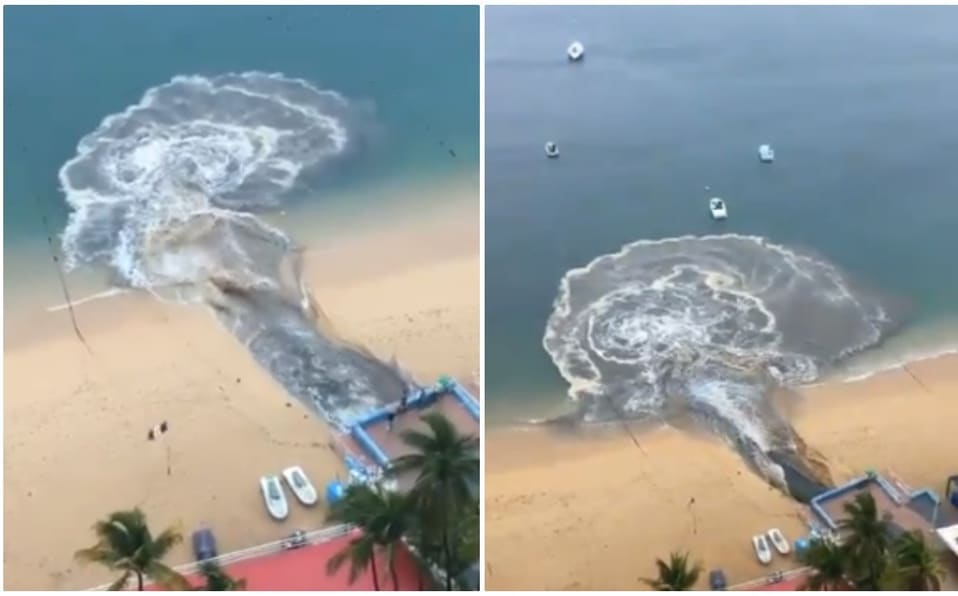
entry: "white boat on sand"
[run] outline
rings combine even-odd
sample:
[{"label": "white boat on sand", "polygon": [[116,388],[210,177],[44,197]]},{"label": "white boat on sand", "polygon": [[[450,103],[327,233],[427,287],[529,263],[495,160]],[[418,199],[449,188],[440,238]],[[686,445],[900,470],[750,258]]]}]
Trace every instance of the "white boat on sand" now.
[{"label": "white boat on sand", "polygon": [[769,529],[766,534],[774,547],[781,555],[788,555],[791,551],[791,546],[781,530],[777,528]]},{"label": "white boat on sand", "polygon": [[303,505],[310,506],[316,504],[318,498],[318,494],[314,486],[310,481],[303,470],[301,466],[292,466],[283,470],[282,474],[287,484],[293,492],[296,497]]},{"label": "white boat on sand", "polygon": [[713,219],[720,220],[726,219],[728,216],[727,206],[721,198],[718,197],[714,197],[709,200],[709,209]]},{"label": "white boat on sand", "polygon": [[766,565],[770,563],[772,559],[772,553],[765,535],[763,534],[752,536],[752,541],[755,552],[758,559],[762,564]]},{"label": "white boat on sand", "polygon": [[265,504],[270,515],[277,520],[282,520],[288,517],[289,511],[288,501],[287,500],[278,477],[274,475],[267,475],[260,478],[260,485]]}]

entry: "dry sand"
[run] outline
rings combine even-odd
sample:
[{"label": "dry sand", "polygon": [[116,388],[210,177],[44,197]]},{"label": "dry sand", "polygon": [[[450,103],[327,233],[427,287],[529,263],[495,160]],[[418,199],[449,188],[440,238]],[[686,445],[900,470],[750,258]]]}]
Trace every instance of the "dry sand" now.
[{"label": "dry sand", "polygon": [[[792,560],[776,556],[771,568],[756,563],[749,536],[772,527],[780,527],[791,540],[804,533],[803,508],[772,489],[747,470],[742,460],[722,442],[665,428],[638,433],[639,448],[619,426],[571,436],[541,429],[489,431],[486,443],[486,585],[488,589],[643,589],[641,578],[655,575],[654,559],[675,550],[687,550],[706,567],[699,588],[707,588],[707,570],[721,567],[732,584],[798,565]],[[943,356],[852,383],[830,383],[806,389],[793,411],[795,425],[808,444],[826,456],[835,481],[841,482],[862,474],[865,469],[891,470],[913,487],[928,486],[941,493],[947,475],[958,472],[951,441],[958,412],[958,356]]]},{"label": "dry sand", "polygon": [[[80,566],[71,558],[75,550],[93,543],[92,523],[112,511],[139,505],[155,530],[177,524],[186,534],[203,522],[214,527],[222,553],[278,539],[298,528],[311,529],[326,524],[324,508],[307,509],[292,500],[290,518],[281,524],[268,519],[259,492],[257,477],[299,462],[319,487],[343,471],[340,459],[330,448],[331,435],[324,422],[308,413],[253,361],[248,352],[203,309],[163,304],[147,296],[131,294],[79,305],[77,316],[93,354],[73,336],[66,312],[48,313],[44,307],[59,301],[47,281],[37,283],[36,297],[6,310],[4,400],[4,576],[6,589],[74,589],[92,586],[113,578],[95,565]],[[319,248],[306,253],[306,271],[319,303],[342,335],[365,344],[382,357],[396,356],[420,380],[431,383],[439,373],[449,373],[471,383],[478,368],[478,211],[475,186],[467,183],[443,189],[458,194],[440,208],[418,209],[416,219],[400,216],[399,202],[392,217],[376,219],[381,225],[346,226],[346,212],[316,225],[317,230],[339,224],[340,234],[323,233]],[[146,441],[147,429],[164,419],[172,428],[162,443]],[[172,564],[187,562],[192,555],[183,544],[169,557]],[[299,218],[297,235],[309,248],[312,239],[301,235],[310,226]],[[436,227],[441,245],[421,230]]]}]

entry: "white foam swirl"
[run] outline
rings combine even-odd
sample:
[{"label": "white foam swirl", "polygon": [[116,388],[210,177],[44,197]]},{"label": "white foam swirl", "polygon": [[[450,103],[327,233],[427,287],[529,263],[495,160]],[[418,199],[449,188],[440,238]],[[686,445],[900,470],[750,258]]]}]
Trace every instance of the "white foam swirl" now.
[{"label": "white foam swirl", "polygon": [[732,439],[764,452],[788,442],[787,425],[767,402],[768,385],[809,383],[818,377],[823,366],[878,342],[890,322],[878,301],[855,290],[834,266],[756,237],[727,235],[677,238],[631,243],[614,254],[601,256],[583,268],[571,270],[563,277],[542,344],[570,385],[570,395],[580,403],[582,415],[590,421],[623,416],[662,416],[688,410],[704,415]]},{"label": "white foam swirl", "polygon": [[116,285],[144,289],[163,298],[204,304],[214,309],[219,319],[290,392],[336,425],[346,424],[356,413],[403,396],[410,383],[399,368],[382,362],[366,352],[328,336],[316,326],[317,313],[302,277],[300,254],[283,232],[265,223],[253,212],[278,206],[294,187],[314,182],[306,176],[349,152],[361,134],[366,114],[338,94],[283,75],[249,72],[211,77],[181,76],[147,91],[138,103],[108,117],[78,144],[77,155],[60,169],[60,181],[72,211],[62,240],[68,266],[97,262],[111,267]]},{"label": "white foam swirl", "polygon": [[302,80],[275,74],[251,72],[210,77],[178,76],[167,83],[148,90],[138,103],[104,119],[98,128],[78,142],[77,155],[63,166],[58,175],[68,203],[74,209],[62,238],[68,267],[81,262],[107,262],[128,283],[145,288],[165,282],[165,277],[145,268],[144,250],[159,235],[169,236],[197,215],[230,219],[232,211],[275,207],[305,172],[347,151],[351,137],[347,126],[354,117],[352,105],[338,93],[319,89]]}]

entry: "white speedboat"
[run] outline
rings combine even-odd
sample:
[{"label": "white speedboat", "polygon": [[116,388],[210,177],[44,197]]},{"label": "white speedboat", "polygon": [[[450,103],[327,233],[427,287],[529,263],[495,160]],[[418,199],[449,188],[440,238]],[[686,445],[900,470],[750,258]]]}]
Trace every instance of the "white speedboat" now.
[{"label": "white speedboat", "polygon": [[277,520],[284,520],[289,515],[289,508],[287,500],[278,477],[274,475],[267,475],[260,478],[260,485],[265,504],[270,515]]},{"label": "white speedboat", "polygon": [[714,197],[709,200],[709,208],[712,218],[718,220],[726,219],[728,216],[727,206],[721,198]]},{"label": "white speedboat", "polygon": [[282,474],[286,482],[296,497],[303,505],[310,506],[315,504],[318,499],[318,494],[315,488],[308,478],[303,470],[300,466],[292,466],[283,470]]},{"label": "white speedboat", "polygon": [[758,152],[760,161],[766,163],[770,163],[774,161],[774,151],[771,146],[767,144],[759,145]]},{"label": "white speedboat", "polygon": [[569,45],[567,49],[567,53],[569,60],[573,61],[577,61],[581,60],[584,55],[584,46],[578,41],[574,41]]},{"label": "white speedboat", "polygon": [[550,141],[545,144],[545,152],[547,157],[551,158],[555,158],[559,157],[559,150],[557,144],[554,142]]},{"label": "white speedboat", "polygon": [[757,557],[760,562],[765,565],[770,564],[772,557],[772,553],[765,535],[763,533],[752,537],[753,546]]},{"label": "white speedboat", "polygon": [[781,530],[777,528],[769,529],[766,534],[774,547],[781,555],[788,555],[791,551],[791,546]]}]

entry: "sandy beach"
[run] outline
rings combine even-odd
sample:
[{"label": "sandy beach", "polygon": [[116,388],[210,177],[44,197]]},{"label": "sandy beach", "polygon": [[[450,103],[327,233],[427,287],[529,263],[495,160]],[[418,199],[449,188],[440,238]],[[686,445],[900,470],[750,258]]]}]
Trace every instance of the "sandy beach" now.
[{"label": "sandy beach", "polygon": [[[486,443],[486,586],[490,589],[645,589],[640,578],[654,576],[654,559],[675,550],[687,550],[708,569],[724,568],[731,585],[797,565],[791,558],[776,557],[771,567],[763,567],[754,559],[749,536],[776,526],[792,539],[805,532],[802,507],[759,480],[725,444],[708,436],[694,436],[665,427],[637,433],[638,446],[620,426],[571,434],[541,429],[490,429]],[[928,486],[941,493],[946,476],[958,471],[947,441],[958,413],[958,356],[950,355],[920,362],[851,383],[828,383],[805,389],[791,410],[794,424],[809,446],[824,454],[836,483],[847,480],[870,468],[894,473],[913,487]],[[699,588],[707,588],[707,572]]]},{"label": "sandy beach", "polygon": [[[129,294],[79,305],[75,312],[89,351],[75,337],[66,311],[48,313],[45,307],[62,302],[55,283],[43,276],[33,284],[22,283],[5,311],[4,446],[4,576],[6,589],[81,589],[111,580],[105,569],[75,563],[73,552],[94,542],[92,523],[117,508],[142,507],[155,531],[174,524],[186,534],[202,523],[214,528],[222,553],[278,539],[297,528],[312,529],[325,524],[325,509],[308,509],[291,502],[291,516],[281,524],[268,519],[259,494],[258,476],[300,463],[318,486],[344,472],[339,457],[331,450],[331,435],[324,422],[308,413],[258,366],[247,351],[202,308],[165,304],[143,294]],[[395,200],[383,212],[315,209],[288,216],[296,224],[285,227],[306,246],[305,268],[317,301],[342,336],[364,344],[383,359],[394,356],[421,381],[430,382],[444,372],[473,385],[478,367],[479,278],[478,209],[474,179],[399,190],[423,202]],[[147,442],[147,429],[165,419],[171,427],[163,442]],[[168,562],[176,564],[190,561],[189,547],[180,544]],[[53,276],[53,270],[43,265],[36,274]]]}]

